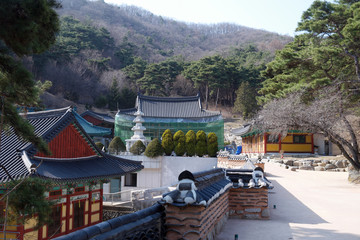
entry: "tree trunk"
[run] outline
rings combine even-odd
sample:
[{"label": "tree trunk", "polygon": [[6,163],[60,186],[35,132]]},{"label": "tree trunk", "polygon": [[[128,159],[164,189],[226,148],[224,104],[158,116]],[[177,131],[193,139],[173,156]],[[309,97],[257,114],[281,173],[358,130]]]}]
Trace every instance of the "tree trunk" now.
[{"label": "tree trunk", "polygon": [[208,102],[209,88],[207,83],[206,86],[206,92],[205,96],[206,94],[205,99],[205,105],[206,107],[205,108],[207,111],[208,107]]},{"label": "tree trunk", "polygon": [[217,109],[218,102],[219,94],[219,87],[217,90],[217,94],[216,98],[215,107]]}]

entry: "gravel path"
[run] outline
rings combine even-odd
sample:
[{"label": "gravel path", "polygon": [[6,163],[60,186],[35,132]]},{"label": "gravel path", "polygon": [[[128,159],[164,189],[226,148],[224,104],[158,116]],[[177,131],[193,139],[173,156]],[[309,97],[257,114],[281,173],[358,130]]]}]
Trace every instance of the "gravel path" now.
[{"label": "gravel path", "polygon": [[348,173],[344,172],[323,172],[299,170],[294,172],[284,168],[274,163],[266,163],[265,169],[268,179],[276,186],[269,193],[270,220],[253,220],[229,219],[227,223],[223,228],[221,233],[217,236],[216,240],[234,239],[234,235],[238,234],[240,240],[253,240],[257,239],[270,240],[285,240],[289,239],[300,240],[306,239],[339,240],[360,240],[360,185],[351,184],[347,182]]}]

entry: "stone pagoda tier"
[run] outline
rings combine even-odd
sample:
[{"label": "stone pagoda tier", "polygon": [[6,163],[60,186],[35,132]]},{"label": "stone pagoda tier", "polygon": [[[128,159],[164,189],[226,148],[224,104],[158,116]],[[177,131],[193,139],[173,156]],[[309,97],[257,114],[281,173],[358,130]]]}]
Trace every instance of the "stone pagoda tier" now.
[{"label": "stone pagoda tier", "polygon": [[132,139],[126,139],[126,149],[129,153],[130,148],[134,145],[133,144],[139,140],[141,140],[144,144],[146,147],[149,142],[150,141],[146,139],[143,133],[146,129],[146,128],[141,124],[145,122],[142,116],[145,114],[139,110],[133,114],[136,116],[134,120],[132,121],[136,124],[135,125],[131,130],[135,133],[134,134],[131,138]]}]

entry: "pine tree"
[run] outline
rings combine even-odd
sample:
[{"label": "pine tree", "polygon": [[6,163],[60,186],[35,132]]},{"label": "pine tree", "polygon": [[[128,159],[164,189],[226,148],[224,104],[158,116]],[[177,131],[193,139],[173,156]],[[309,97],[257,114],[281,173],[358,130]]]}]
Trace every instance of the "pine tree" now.
[{"label": "pine tree", "polygon": [[50,47],[55,41],[55,35],[59,28],[59,23],[58,16],[54,9],[61,6],[54,0],[14,0],[10,1],[2,1],[0,9],[0,90],[1,97],[0,100],[0,107],[3,119],[3,123],[2,130],[6,126],[12,126],[16,134],[25,140],[31,142],[37,147],[39,151],[50,154],[46,144],[43,140],[34,134],[33,128],[26,120],[19,116],[17,111],[16,106],[23,106],[28,107],[37,105],[39,101],[40,88],[35,82],[32,75],[25,69],[17,58],[36,53],[41,53]]}]

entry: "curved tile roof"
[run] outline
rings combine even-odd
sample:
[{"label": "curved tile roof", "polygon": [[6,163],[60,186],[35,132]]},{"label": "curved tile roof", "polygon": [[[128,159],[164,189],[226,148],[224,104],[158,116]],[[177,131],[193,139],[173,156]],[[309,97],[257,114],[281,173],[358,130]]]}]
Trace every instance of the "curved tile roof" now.
[{"label": "curved tile roof", "polygon": [[[49,178],[56,180],[73,180],[89,178],[96,178],[119,175],[123,175],[128,172],[138,171],[143,168],[140,162],[133,161],[120,158],[105,154],[97,149],[95,145],[77,120],[71,107],[61,109],[23,114],[34,128],[36,134],[42,137],[48,143],[55,137],[67,126],[71,123],[75,124],[81,133],[86,139],[89,144],[96,150],[97,155],[88,158],[74,159],[48,159],[44,158],[42,163],[38,170],[37,175],[42,177]],[[18,138],[12,129],[6,132],[2,131],[2,138],[0,156],[0,182],[5,182],[10,180],[9,174],[14,179],[18,179],[30,174],[30,164],[40,164],[40,159],[34,157],[37,151],[35,147],[30,143]]]},{"label": "curved tile roof", "polygon": [[218,116],[222,114],[217,111],[211,111],[203,110],[201,104],[200,96],[178,97],[175,98],[171,97],[160,97],[146,96],[139,94],[138,95],[136,104],[135,109],[128,109],[119,110],[119,114],[125,114],[132,115],[136,110],[136,109],[140,109],[144,113],[144,117],[172,118],[198,118]]}]

